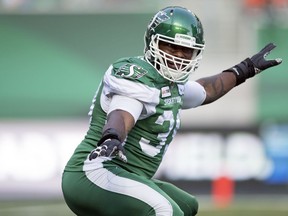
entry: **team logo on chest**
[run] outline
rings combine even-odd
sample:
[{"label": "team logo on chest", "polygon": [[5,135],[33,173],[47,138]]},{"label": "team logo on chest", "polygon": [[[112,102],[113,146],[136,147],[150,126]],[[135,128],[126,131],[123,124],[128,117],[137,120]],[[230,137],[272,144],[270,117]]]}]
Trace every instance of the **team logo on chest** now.
[{"label": "team logo on chest", "polygon": [[178,95],[173,96],[169,86],[166,86],[161,88],[161,98],[163,98],[165,107],[167,105],[171,106],[170,105],[178,104],[182,104],[182,99],[180,95],[184,92],[184,89],[181,88],[181,91],[178,87]]},{"label": "team logo on chest", "polygon": [[171,96],[171,92],[169,86],[164,86],[166,87],[162,87],[161,90],[161,97],[163,98],[170,97]]}]

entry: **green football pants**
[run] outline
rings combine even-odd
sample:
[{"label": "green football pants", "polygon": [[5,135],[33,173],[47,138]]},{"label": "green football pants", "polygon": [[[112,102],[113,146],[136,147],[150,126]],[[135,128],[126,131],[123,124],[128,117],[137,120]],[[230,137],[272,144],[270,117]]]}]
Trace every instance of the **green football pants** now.
[{"label": "green football pants", "polygon": [[65,200],[70,209],[77,215],[82,216],[167,216],[188,216],[196,215],[198,210],[198,203],[195,197],[182,190],[170,183],[158,180],[149,179],[136,175],[116,166],[106,168],[99,168],[91,171],[81,172],[64,172],[62,180],[62,189]]}]

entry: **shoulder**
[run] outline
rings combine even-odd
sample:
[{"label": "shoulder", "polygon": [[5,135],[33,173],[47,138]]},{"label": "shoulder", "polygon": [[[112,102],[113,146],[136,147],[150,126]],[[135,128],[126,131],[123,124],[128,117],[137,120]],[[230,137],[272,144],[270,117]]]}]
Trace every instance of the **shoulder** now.
[{"label": "shoulder", "polygon": [[155,76],[156,71],[155,70],[150,64],[140,58],[131,57],[133,58],[124,58],[117,61],[109,67],[104,76],[103,80],[104,88],[103,90],[105,95],[111,95],[116,94],[134,98],[143,102],[147,102],[155,100],[154,98],[158,96],[160,91],[157,87],[157,80]]},{"label": "shoulder", "polygon": [[137,57],[129,57],[120,59],[114,63],[112,65],[112,70],[111,75],[115,77],[120,79],[124,79],[144,84],[150,86],[154,86],[158,84],[156,83],[162,82],[164,81],[162,77],[158,73],[155,68],[146,61],[143,57],[144,56],[139,56]]}]

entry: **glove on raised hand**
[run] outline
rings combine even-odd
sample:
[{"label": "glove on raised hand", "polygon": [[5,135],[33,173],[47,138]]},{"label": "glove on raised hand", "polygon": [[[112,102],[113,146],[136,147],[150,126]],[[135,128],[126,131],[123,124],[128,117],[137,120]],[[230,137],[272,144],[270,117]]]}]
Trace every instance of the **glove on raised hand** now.
[{"label": "glove on raised hand", "polygon": [[269,43],[259,52],[251,57],[252,58],[246,58],[245,60],[238,64],[233,67],[223,71],[224,72],[231,72],[235,74],[236,78],[236,86],[246,81],[246,79],[250,78],[254,76],[264,70],[271,67],[276,66],[282,63],[282,59],[281,58],[277,58],[273,60],[267,60],[265,59],[270,52],[272,50],[276,47],[273,43]]},{"label": "glove on raised hand", "polygon": [[114,129],[109,129],[105,131],[102,137],[98,143],[98,147],[91,151],[90,155],[89,156],[89,160],[91,160],[97,158],[98,156],[102,156],[109,157],[118,156],[122,161],[127,162],[127,157],[126,159],[125,152],[124,147],[123,147],[121,142],[117,133]]}]

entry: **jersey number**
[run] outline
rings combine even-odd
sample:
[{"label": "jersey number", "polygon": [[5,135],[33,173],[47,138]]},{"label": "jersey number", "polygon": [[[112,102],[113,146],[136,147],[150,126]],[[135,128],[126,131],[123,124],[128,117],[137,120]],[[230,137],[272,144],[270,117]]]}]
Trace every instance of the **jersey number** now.
[{"label": "jersey number", "polygon": [[162,148],[165,146],[164,154],[166,150],[168,146],[169,145],[165,145],[168,137],[170,134],[172,137],[173,138],[175,136],[177,131],[180,126],[180,122],[179,113],[177,113],[176,123],[173,116],[173,112],[170,110],[168,111],[164,111],[162,115],[158,117],[158,118],[155,123],[161,127],[163,127],[163,125],[165,122],[169,122],[169,129],[168,131],[163,133],[159,133],[157,137],[160,142],[159,141],[159,145],[155,146],[150,145],[148,140],[144,138],[141,138],[140,143],[140,145],[142,149],[142,151],[149,155],[153,157],[160,153]]}]

